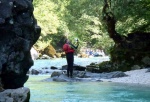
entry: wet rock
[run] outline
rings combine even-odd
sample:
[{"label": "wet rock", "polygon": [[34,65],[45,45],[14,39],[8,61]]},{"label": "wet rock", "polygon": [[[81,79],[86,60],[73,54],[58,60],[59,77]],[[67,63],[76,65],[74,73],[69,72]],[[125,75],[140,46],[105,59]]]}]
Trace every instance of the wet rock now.
[{"label": "wet rock", "polygon": [[51,74],[51,77],[57,77],[55,76],[59,77],[61,74],[61,72],[55,71]]},{"label": "wet rock", "polygon": [[59,69],[57,67],[51,66],[51,69]]},{"label": "wet rock", "polygon": [[74,66],[74,70],[81,71],[85,71],[86,69],[86,67],[78,65],[74,65],[73,68]]},{"label": "wet rock", "polygon": [[29,89],[25,87],[20,87],[22,88],[14,89],[8,89],[2,92],[0,92],[0,102],[29,102],[30,96],[30,90]]},{"label": "wet rock", "polygon": [[41,69],[48,69],[48,67],[44,67]]},{"label": "wet rock", "polygon": [[99,67],[98,67],[94,65],[87,65],[86,68],[87,66],[86,71],[87,71],[95,73],[100,73]]},{"label": "wet rock", "polygon": [[38,70],[32,69],[31,72],[32,75],[38,75],[40,72]]},{"label": "wet rock", "polygon": [[86,76],[86,72],[84,71],[75,71],[77,72],[76,75],[74,71],[74,76],[80,78],[85,78]]},{"label": "wet rock", "polygon": [[[86,67],[74,64],[73,67],[74,70],[83,71],[87,70],[86,69]],[[69,66],[65,65],[63,67],[62,65],[62,70],[67,70],[67,67]]]},{"label": "wet rock", "polygon": [[128,76],[123,72],[119,71],[114,71],[116,72],[111,72],[107,74],[107,78],[115,78]]},{"label": "wet rock", "polygon": [[103,82],[98,78],[89,78],[91,77],[87,78],[82,78],[75,76],[72,77],[74,78],[67,77],[67,75],[62,74],[58,77],[54,77],[50,80],[51,79],[47,79],[44,81],[49,81],[62,82]]},{"label": "wet rock", "polygon": [[61,69],[63,70],[67,70],[68,65],[67,67],[67,65],[63,65]]}]

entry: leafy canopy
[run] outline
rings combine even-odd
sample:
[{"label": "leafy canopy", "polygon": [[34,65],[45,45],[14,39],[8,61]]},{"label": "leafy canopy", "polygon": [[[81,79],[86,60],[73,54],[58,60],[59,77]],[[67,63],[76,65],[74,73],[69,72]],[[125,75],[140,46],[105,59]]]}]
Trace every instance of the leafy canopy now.
[{"label": "leafy canopy", "polygon": [[150,0],[34,0],[33,4],[35,9],[34,12],[35,17],[38,21],[38,25],[42,28],[41,36],[37,43],[36,44],[37,47],[41,50],[50,43],[54,45],[54,47],[58,47],[59,46],[58,42],[65,36],[69,37],[73,42],[75,38],[78,38],[80,42],[81,46],[89,47],[100,48],[107,50],[113,45],[113,41],[109,38],[108,33],[102,19],[102,9],[104,5],[104,1],[107,1],[110,7],[109,12],[112,12],[117,22],[116,24],[116,28],[115,28],[118,33],[122,35],[126,35],[129,33],[137,31],[148,32],[150,31]]}]

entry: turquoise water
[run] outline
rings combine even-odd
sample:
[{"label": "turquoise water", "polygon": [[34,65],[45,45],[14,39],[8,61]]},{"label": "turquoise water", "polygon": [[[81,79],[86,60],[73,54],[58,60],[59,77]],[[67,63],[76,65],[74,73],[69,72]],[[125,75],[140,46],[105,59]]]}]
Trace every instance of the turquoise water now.
[{"label": "turquoise water", "polygon": [[150,87],[141,85],[131,84],[125,84],[106,82],[43,82],[39,80],[41,80],[50,77],[48,76],[33,76],[33,74],[25,84],[25,88],[26,87],[30,88],[31,94],[30,102],[150,102]]},{"label": "turquoise water", "polygon": [[[45,67],[49,67],[48,68],[52,66],[54,66],[60,68],[64,65],[68,64],[67,63],[66,58],[54,58],[56,59],[44,60],[34,60],[34,65],[30,68],[33,69],[31,68],[36,69],[40,69]],[[79,58],[75,57],[74,60],[74,64],[81,65],[79,66],[84,66],[88,65],[93,62],[98,62],[99,63],[104,61],[108,61],[109,59],[109,57],[107,56],[103,57],[99,57],[87,58]]]}]

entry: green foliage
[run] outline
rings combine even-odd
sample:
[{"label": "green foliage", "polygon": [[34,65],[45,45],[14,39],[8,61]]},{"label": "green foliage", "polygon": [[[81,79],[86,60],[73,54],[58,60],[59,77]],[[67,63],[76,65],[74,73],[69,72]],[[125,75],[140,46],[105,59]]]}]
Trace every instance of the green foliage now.
[{"label": "green foliage", "polygon": [[[68,26],[71,31],[72,31],[71,37],[72,39],[72,36],[79,38],[83,45],[84,46],[95,48],[105,48],[100,46],[102,45],[98,45],[97,45],[99,41],[103,41],[105,40],[101,40],[106,33],[105,29],[101,22],[101,18],[102,5],[102,1],[92,0],[73,0],[69,3],[71,4],[67,6],[68,10],[70,13],[69,17],[72,19],[70,23],[70,19],[69,22],[67,21],[69,26]],[[104,41],[106,42],[102,44],[105,44],[108,41]],[[109,39],[108,36],[107,38]]]},{"label": "green foliage", "polygon": [[[37,49],[43,50],[46,46],[52,42],[57,38],[59,40],[58,38],[67,32],[68,32],[68,28],[66,22],[63,21],[63,17],[64,17],[66,11],[65,9],[65,5],[67,5],[67,2],[64,0],[34,0],[33,5],[34,3],[34,13],[36,20],[37,18],[38,24],[41,28],[42,29],[41,34],[41,36],[39,40],[35,45],[35,46],[39,48]],[[54,36],[51,35],[55,35],[54,34],[59,36],[52,37]],[[56,43],[55,45],[57,45]]]},{"label": "green foliage", "polygon": [[[34,0],[35,11],[34,12],[36,18],[37,18],[39,26],[41,26],[42,30],[41,34],[41,38],[37,45],[40,43],[46,43],[42,45],[47,45],[47,40],[49,39],[54,46],[55,47],[59,46],[60,45],[56,42],[60,42],[58,41],[65,36],[69,37],[73,42],[75,41],[74,38],[78,38],[80,41],[80,45],[94,47],[94,44],[98,44],[93,40],[98,41],[100,37],[101,38],[103,33],[105,32],[101,31],[104,29],[101,23],[99,18],[100,16],[100,12],[102,8],[102,4],[100,1],[94,0],[69,0]],[[86,41],[86,45],[85,43]]]},{"label": "green foliage", "polygon": [[34,13],[36,18],[38,22],[38,24],[42,29],[42,36],[46,36],[48,34],[52,34],[57,33],[57,28],[59,27],[60,23],[59,18],[56,13],[55,14],[57,7],[58,9],[58,5],[52,2],[49,1],[51,0],[39,0],[41,1],[37,0],[34,0],[35,4],[35,6]]},{"label": "green foliage", "polygon": [[[60,48],[62,45],[64,36],[65,36],[71,39],[74,44],[75,42],[74,38],[78,38],[80,42],[80,47],[82,46],[105,49],[106,53],[107,52],[111,49],[109,48],[114,44],[112,40],[110,39],[106,30],[105,26],[102,21],[102,16],[103,0],[35,0],[33,1],[34,7],[34,15],[38,22],[38,24],[42,29],[41,36],[39,40],[36,44],[36,46],[40,47],[40,49],[44,48],[48,43],[51,43],[56,49],[56,47]],[[150,15],[150,0],[107,0],[109,4],[110,8],[108,11],[113,13],[116,20],[117,21],[116,26],[116,30],[119,34],[126,35],[129,33],[137,31],[141,31],[148,32],[150,31],[150,19],[149,21]]]},{"label": "green foliage", "polygon": [[136,32],[134,31],[149,32],[150,30],[150,19],[149,21],[150,14],[150,10],[149,12],[150,6],[150,0],[111,0],[113,1],[109,2],[111,8],[110,10],[114,15],[117,22],[116,27],[117,32],[120,34],[127,35],[129,33]]}]

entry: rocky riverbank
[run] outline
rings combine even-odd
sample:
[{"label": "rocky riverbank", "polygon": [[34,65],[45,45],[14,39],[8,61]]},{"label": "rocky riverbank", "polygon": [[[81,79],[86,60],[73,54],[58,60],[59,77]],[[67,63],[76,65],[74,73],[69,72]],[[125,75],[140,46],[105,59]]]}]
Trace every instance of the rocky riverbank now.
[{"label": "rocky riverbank", "polygon": [[125,72],[124,73],[128,76],[124,77],[115,78],[105,79],[100,79],[103,81],[117,82],[122,83],[129,83],[142,84],[149,85],[150,87],[150,82],[149,77],[150,79],[150,68],[144,68],[146,69],[133,70]]},{"label": "rocky riverbank", "polygon": [[[138,69],[124,72],[120,71],[106,72],[99,73],[95,73],[91,71],[88,71],[86,66],[81,66],[77,65],[73,66],[75,67],[74,72],[74,77],[72,78],[68,78],[66,74],[66,66],[62,66],[62,68],[52,67],[52,65],[54,66],[58,65],[60,66],[65,64],[66,60],[64,59],[57,59],[59,60],[54,60],[49,63],[49,61],[36,61],[34,66],[33,66],[29,72],[29,75],[49,75],[51,76],[47,79],[43,80],[44,81],[48,81],[65,82],[71,81],[75,82],[80,81],[78,82],[92,81],[96,81],[101,82],[105,81],[112,82],[129,83],[142,84],[150,85],[150,80],[148,80],[150,76],[149,71],[150,73],[150,68]],[[83,65],[88,63],[85,61],[85,59],[77,59],[75,60],[77,64]],[[99,61],[103,61],[104,59],[103,58],[99,58]],[[105,60],[109,60],[107,59],[106,59]],[[83,69],[82,71],[80,70]],[[59,61],[59,65],[58,63]],[[80,62],[77,62],[78,61]],[[75,70],[76,69],[78,70]]]}]

